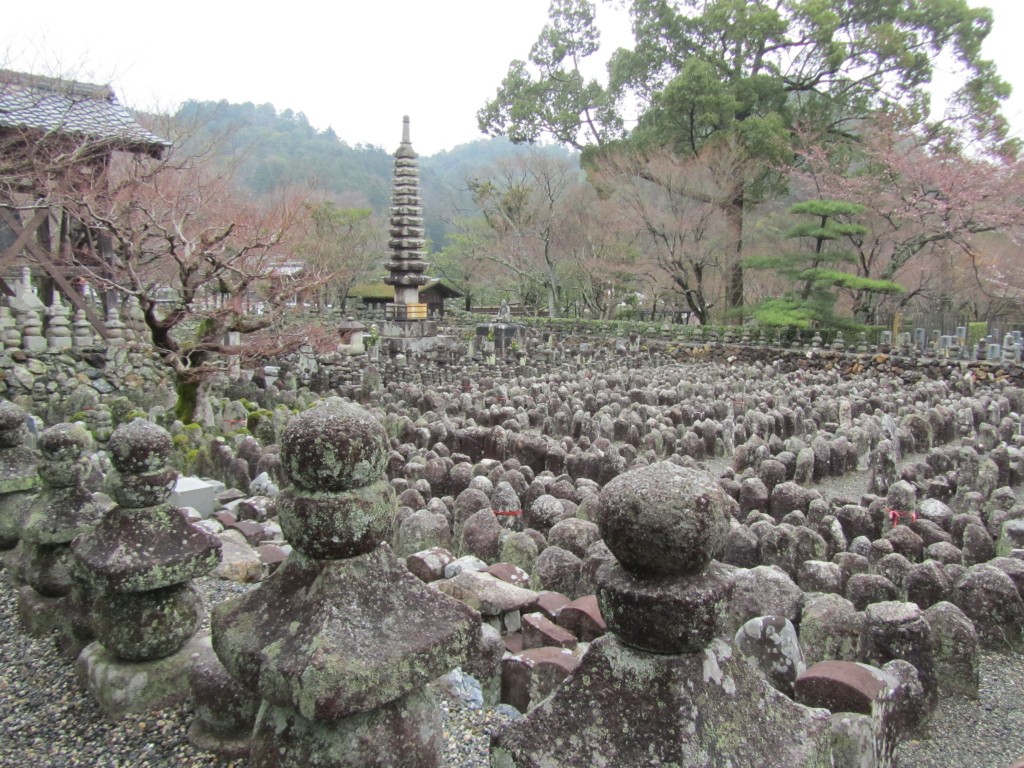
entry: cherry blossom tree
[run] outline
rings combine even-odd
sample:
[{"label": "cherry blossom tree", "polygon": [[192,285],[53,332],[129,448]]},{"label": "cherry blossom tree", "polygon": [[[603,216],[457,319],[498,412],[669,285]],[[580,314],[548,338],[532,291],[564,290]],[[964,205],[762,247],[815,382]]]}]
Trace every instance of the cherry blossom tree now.
[{"label": "cherry blossom tree", "polygon": [[854,254],[857,273],[865,278],[900,282],[907,290],[902,294],[883,294],[867,291],[850,290],[855,317],[865,323],[878,323],[887,309],[900,309],[917,300],[933,298],[947,286],[948,268],[936,269],[953,260],[971,264],[976,274],[1019,287],[1018,270],[1001,269],[999,261],[986,259],[976,244],[978,234],[1000,232],[1019,239],[1024,219],[1024,168],[1019,161],[997,157],[974,157],[957,150],[947,143],[903,127],[895,120],[879,116],[864,123],[855,143],[836,148],[834,144],[805,137],[800,150],[803,171],[794,179],[794,187],[810,190],[810,196],[845,200],[863,206],[864,233],[851,233],[846,239]]}]

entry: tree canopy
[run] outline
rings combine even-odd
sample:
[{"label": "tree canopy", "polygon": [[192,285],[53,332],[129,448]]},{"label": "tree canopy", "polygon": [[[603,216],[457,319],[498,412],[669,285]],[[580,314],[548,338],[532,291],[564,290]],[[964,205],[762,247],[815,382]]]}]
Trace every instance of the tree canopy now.
[{"label": "tree canopy", "polygon": [[[584,79],[580,63],[600,50],[594,3],[587,0],[552,0],[550,18],[526,60],[513,61],[495,96],[477,114],[483,132],[531,142],[546,135],[594,155],[619,151],[620,146],[669,148],[682,159],[706,158],[724,146],[731,155],[740,147],[747,161],[737,165],[731,193],[719,205],[734,240],[726,302],[733,307],[743,304],[743,222],[750,206],[772,189],[780,171],[794,161],[793,142],[799,128],[842,139],[855,138],[863,122],[880,111],[899,111],[920,128],[954,143],[972,143],[995,155],[1008,156],[1017,150],[998,107],[1010,90],[980,49],[993,21],[989,9],[968,7],[966,0],[920,0],[915,3],[802,0],[629,0],[635,46],[612,53],[605,83]],[[962,78],[945,117],[932,120],[929,88],[939,55],[952,56]],[[707,203],[695,192],[695,202]]]},{"label": "tree canopy", "polygon": [[992,27],[991,10],[970,7],[965,0],[920,0],[914,3],[804,0],[629,0],[635,46],[612,53],[605,84],[583,77],[582,60],[599,52],[600,35],[595,26],[595,4],[589,0],[552,0],[549,19],[526,59],[513,61],[496,94],[477,114],[482,132],[532,142],[546,134],[577,149],[627,136],[625,126],[634,109],[639,119],[660,124],[664,137],[695,147],[717,133],[744,124],[744,131],[769,134],[806,118],[845,131],[855,130],[857,121],[878,110],[896,107],[909,111],[922,123],[929,119],[930,86],[939,53],[951,54],[962,76],[950,102],[957,118],[969,125],[972,136],[990,146],[1003,146],[1009,125],[998,109],[1011,90],[990,61],[982,58],[980,46]]}]

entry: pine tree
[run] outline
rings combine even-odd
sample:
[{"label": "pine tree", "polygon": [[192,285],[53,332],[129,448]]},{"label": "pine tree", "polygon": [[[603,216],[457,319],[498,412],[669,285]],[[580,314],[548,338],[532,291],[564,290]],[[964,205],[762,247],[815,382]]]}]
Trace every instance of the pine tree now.
[{"label": "pine tree", "polygon": [[782,296],[764,300],[751,309],[754,318],[765,325],[805,328],[838,328],[855,329],[860,327],[853,319],[836,314],[838,289],[884,293],[898,293],[904,290],[899,284],[891,281],[865,278],[843,268],[844,264],[856,264],[856,258],[853,253],[841,249],[838,244],[843,238],[866,234],[867,228],[851,220],[864,211],[864,206],[844,201],[817,199],[794,204],[788,211],[792,214],[811,217],[800,222],[787,233],[788,238],[802,240],[804,247],[777,255],[748,258],[745,263],[746,268],[771,270],[793,284]]}]

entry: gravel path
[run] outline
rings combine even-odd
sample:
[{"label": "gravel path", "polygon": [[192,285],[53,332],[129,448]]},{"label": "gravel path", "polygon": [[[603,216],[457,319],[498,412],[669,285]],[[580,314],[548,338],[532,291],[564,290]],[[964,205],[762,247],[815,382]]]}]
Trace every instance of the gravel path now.
[{"label": "gravel path", "polygon": [[1006,768],[1015,761],[1024,758],[1024,678],[1024,656],[983,653],[981,660],[981,684],[979,701],[975,701],[959,696],[943,697],[940,701],[930,726],[928,739],[904,741],[898,750],[899,765],[905,768]]}]

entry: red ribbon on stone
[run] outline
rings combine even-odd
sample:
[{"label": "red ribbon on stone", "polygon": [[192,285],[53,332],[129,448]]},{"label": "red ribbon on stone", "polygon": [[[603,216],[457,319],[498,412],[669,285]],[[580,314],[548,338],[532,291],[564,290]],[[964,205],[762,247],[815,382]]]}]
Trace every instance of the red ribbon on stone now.
[{"label": "red ribbon on stone", "polygon": [[908,518],[910,523],[916,521],[916,513],[912,511],[910,512],[902,512],[896,509],[889,509],[888,513],[893,526],[899,525],[901,519]]},{"label": "red ribbon on stone", "polygon": [[521,509],[514,510],[491,510],[497,516],[522,516],[523,513]]}]

